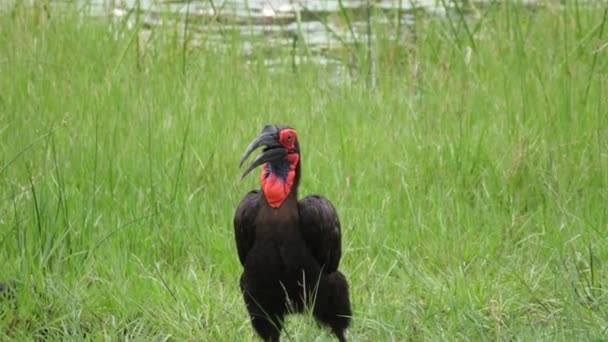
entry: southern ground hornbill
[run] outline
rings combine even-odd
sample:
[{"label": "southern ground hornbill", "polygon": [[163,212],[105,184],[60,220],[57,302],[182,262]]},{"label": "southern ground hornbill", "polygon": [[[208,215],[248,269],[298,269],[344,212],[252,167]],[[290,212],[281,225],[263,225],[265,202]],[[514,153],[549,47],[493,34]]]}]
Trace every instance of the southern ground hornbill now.
[{"label": "southern ground hornbill", "polygon": [[244,172],[242,178],[258,166],[263,165],[261,176],[261,190],[250,191],[242,200],[236,210],[234,221],[235,236],[239,259],[244,268],[240,281],[240,285],[252,325],[261,338],[267,341],[279,341],[284,318],[288,313],[301,313],[306,308],[310,309],[317,320],[330,327],[340,342],[345,340],[345,331],[350,321],[351,311],[347,279],[337,270],[341,256],[341,227],[335,208],[325,197],[310,194],[299,201],[297,195],[300,178],[300,149],[296,131],[288,126],[266,125],[258,137],[247,148],[241,160],[241,165],[256,148],[265,146],[262,153],[254,159]]}]

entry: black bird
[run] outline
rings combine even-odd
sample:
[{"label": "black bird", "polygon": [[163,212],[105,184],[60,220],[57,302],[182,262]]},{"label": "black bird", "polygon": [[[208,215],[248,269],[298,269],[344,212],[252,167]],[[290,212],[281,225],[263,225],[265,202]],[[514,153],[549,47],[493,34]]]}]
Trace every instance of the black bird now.
[{"label": "black bird", "polygon": [[288,126],[266,125],[258,137],[247,148],[241,160],[240,166],[257,147],[265,146],[262,153],[254,159],[244,172],[242,178],[258,166],[263,165],[261,176],[261,190],[250,191],[242,200],[236,210],[234,221],[235,236],[239,259],[244,268],[239,282],[254,330],[266,341],[279,341],[285,315],[292,313],[302,313],[305,308],[311,309],[316,320],[331,328],[339,341],[346,341],[345,332],[352,316],[347,279],[338,270],[341,254],[341,225],[334,206],[324,197],[317,195],[309,195],[298,201],[298,187],[301,175],[300,151],[297,132]]}]

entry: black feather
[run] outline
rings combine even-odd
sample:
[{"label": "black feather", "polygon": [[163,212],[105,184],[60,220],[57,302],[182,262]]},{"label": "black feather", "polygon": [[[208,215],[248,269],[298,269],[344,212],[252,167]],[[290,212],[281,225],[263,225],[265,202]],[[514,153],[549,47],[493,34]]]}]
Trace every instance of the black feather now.
[{"label": "black feather", "polygon": [[[234,216],[234,230],[239,259],[243,267],[240,284],[246,306],[251,318],[252,325],[260,337],[267,341],[279,341],[285,314],[302,312],[306,308],[312,309],[314,317],[323,324],[329,326],[340,342],[345,340],[345,330],[349,325],[352,313],[350,304],[348,283],[343,274],[338,271],[341,255],[341,226],[336,210],[329,200],[319,195],[309,195],[297,201],[297,189],[299,182],[300,165],[298,164],[292,190],[287,198],[279,208],[270,207],[261,191],[255,190],[248,193],[239,204]],[[283,166],[273,167],[273,173],[281,170]]]}]

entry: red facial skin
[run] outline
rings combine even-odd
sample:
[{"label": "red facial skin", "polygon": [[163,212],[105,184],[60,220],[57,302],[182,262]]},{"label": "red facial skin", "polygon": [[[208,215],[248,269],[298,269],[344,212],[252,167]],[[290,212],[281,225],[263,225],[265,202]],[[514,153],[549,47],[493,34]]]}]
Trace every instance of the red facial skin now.
[{"label": "red facial skin", "polygon": [[291,152],[295,149],[295,145],[297,137],[297,134],[295,130],[291,129],[283,129],[283,130],[279,132],[279,140],[281,144]]},{"label": "red facial skin", "polygon": [[268,163],[264,164],[260,178],[263,191],[269,205],[274,208],[279,208],[291,192],[297,164],[299,160],[299,155],[295,150],[295,146],[297,137],[297,133],[292,129],[285,129],[279,132],[279,141],[288,151],[286,158],[289,163],[289,169],[285,180],[281,177],[271,172],[269,176],[265,178],[266,172],[267,174]]}]

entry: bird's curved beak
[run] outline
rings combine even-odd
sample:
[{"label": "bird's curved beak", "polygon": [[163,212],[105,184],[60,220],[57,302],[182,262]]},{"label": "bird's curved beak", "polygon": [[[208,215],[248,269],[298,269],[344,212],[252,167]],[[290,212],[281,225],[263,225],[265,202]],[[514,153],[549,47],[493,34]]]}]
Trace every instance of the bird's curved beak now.
[{"label": "bird's curved beak", "polygon": [[262,132],[262,134],[252,141],[245,151],[240,161],[239,166],[242,166],[244,162],[254,150],[262,146],[266,146],[262,153],[255,158],[249,165],[242,174],[241,179],[243,178],[254,169],[260,165],[285,158],[288,152],[288,150],[282,146],[276,137],[276,133],[270,133]]}]

